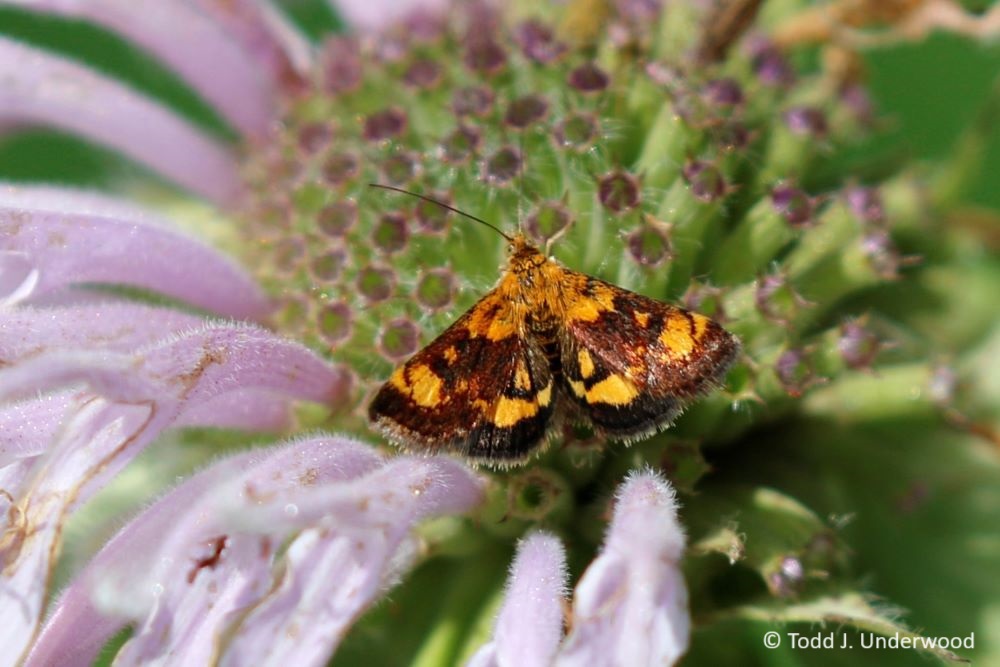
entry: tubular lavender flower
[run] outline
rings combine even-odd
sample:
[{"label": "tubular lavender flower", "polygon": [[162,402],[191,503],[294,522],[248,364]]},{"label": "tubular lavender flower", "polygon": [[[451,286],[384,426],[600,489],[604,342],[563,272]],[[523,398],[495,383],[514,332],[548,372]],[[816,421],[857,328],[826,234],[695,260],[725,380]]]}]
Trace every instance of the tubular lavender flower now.
[{"label": "tubular lavender flower", "polygon": [[483,645],[469,661],[469,667],[487,667],[499,665],[549,665],[553,661],[563,634],[563,605],[567,578],[564,549],[556,536],[544,533],[533,533],[518,543],[517,554],[512,564],[503,605],[497,617],[492,640]]},{"label": "tubular lavender flower", "polygon": [[619,490],[605,542],[600,553],[582,576],[576,590],[573,609],[574,624],[557,661],[559,665],[638,664],[673,664],[687,651],[690,628],[687,592],[679,566],[684,548],[685,538],[677,518],[674,491],[666,481],[651,472],[631,474]]},{"label": "tubular lavender flower", "polygon": [[572,628],[568,636],[563,638],[563,606],[566,576],[565,553],[557,538],[543,533],[529,535],[519,545],[509,578],[504,603],[498,615],[492,640],[483,646],[468,663],[470,667],[484,667],[492,665],[569,665],[674,664],[687,650],[690,628],[687,592],[679,565],[686,540],[677,520],[675,494],[668,482],[651,471],[631,474],[618,491],[612,517],[602,550],[582,575],[574,593],[570,616]]},{"label": "tubular lavender flower", "polygon": [[[998,287],[994,211],[970,210],[965,201],[995,124],[999,87],[947,157],[922,164],[872,149],[885,126],[866,87],[866,48],[916,39],[935,27],[984,40],[996,35],[997,9],[974,15],[949,0],[908,3],[830,2],[815,10],[794,3],[590,0],[544,3],[470,1],[0,0],[0,285],[0,665],[90,665],[103,653],[119,664],[672,665],[786,662],[793,647],[761,652],[765,631],[814,635],[836,625],[837,647],[863,633],[919,639],[904,618],[933,636],[979,637],[980,644],[920,646],[938,659],[999,659],[987,637],[1000,590],[995,564],[1000,335],[992,303]],[[566,405],[561,366],[552,367],[557,415],[546,444],[523,467],[475,473],[467,462],[421,450],[398,452],[366,425],[367,404],[392,372],[488,292],[506,258],[505,236],[518,232],[570,269],[705,315],[737,336],[743,351],[730,372],[663,432],[627,445],[595,435]],[[38,128],[80,139],[106,162],[111,193],[23,180],[4,140],[38,134]],[[599,362],[643,388],[640,340],[625,346],[598,346]],[[474,376],[481,363],[463,363],[454,387],[500,379]],[[329,33],[320,24],[332,10],[348,27]],[[464,414],[435,389],[450,423]],[[878,664],[879,652],[852,652],[861,664]],[[532,405],[523,388],[504,405]],[[99,55],[109,45],[132,69]],[[426,377],[458,372],[445,360]],[[448,207],[469,212],[488,226],[458,217]],[[913,609],[909,618],[875,599]]]},{"label": "tubular lavender flower", "polygon": [[[415,552],[408,535],[415,520],[434,514],[466,511],[480,499],[479,481],[457,463],[441,459],[398,458],[387,463],[362,444],[341,438],[308,438],[271,450],[244,453],[220,462],[174,489],[115,536],[63,594],[25,664],[89,664],[105,641],[125,623],[134,623],[137,631],[117,656],[126,664],[205,664],[220,657],[226,664],[320,664],[356,616],[405,568]],[[292,535],[279,570],[275,568],[276,555]]]}]

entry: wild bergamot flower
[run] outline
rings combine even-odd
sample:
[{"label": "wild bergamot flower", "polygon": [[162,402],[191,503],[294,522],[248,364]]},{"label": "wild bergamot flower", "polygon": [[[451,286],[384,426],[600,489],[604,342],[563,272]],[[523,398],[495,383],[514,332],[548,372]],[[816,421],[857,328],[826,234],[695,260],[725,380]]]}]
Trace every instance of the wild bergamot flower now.
[{"label": "wild bergamot flower", "polygon": [[[978,633],[983,660],[1000,590],[995,574],[997,483],[995,376],[1000,330],[989,307],[998,282],[995,261],[956,204],[988,121],[976,125],[948,163],[886,170],[884,163],[839,159],[879,127],[859,74],[856,46],[915,34],[935,22],[990,36],[997,12],[976,19],[949,3],[833,3],[821,14],[784,5],[680,3],[582,1],[542,6],[415,3],[339,3],[361,29],[310,42],[268,2],[159,2],[7,2],[39,13],[78,17],[118,33],[159,58],[231,128],[229,144],[105,74],[32,43],[0,36],[0,127],[44,123],[110,147],[188,193],[131,183],[144,205],[66,188],[8,183],[0,193],[0,484],[0,640],[11,660],[36,665],[90,663],[107,644],[122,664],[326,662],[445,664],[669,664],[736,663],[761,653],[762,622],[816,624],[913,636],[876,593],[919,609],[915,622],[933,636]],[[571,427],[540,458],[521,470],[486,475],[445,457],[396,456],[365,429],[364,406],[391,369],[442,330],[494,282],[505,245],[500,237],[431,203],[366,187],[372,181],[421,192],[529,237],[573,269],[706,313],[740,336],[745,352],[723,390],[695,405],[671,430],[626,448]],[[180,473],[186,477],[142,511],[135,505]],[[113,535],[108,525],[123,504],[136,516]],[[243,268],[185,230],[198,231],[242,260]],[[823,67],[810,58],[815,41],[826,46]]]}]

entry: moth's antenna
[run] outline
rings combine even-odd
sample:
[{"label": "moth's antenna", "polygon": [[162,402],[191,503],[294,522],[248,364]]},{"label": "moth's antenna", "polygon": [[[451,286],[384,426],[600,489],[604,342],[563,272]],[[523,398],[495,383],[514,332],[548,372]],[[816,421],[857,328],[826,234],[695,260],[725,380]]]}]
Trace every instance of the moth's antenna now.
[{"label": "moth's antenna", "polygon": [[519,143],[518,178],[517,207],[517,222],[519,231],[523,230],[523,217],[522,204],[524,197],[524,173],[525,165],[524,142],[524,133],[518,135]]},{"label": "moth's antenna", "polygon": [[375,183],[367,184],[371,187],[394,191],[412,196],[436,205],[470,219],[478,222],[494,230],[509,242],[513,243],[514,239],[490,223],[480,218],[460,210],[433,198],[393,186]]}]

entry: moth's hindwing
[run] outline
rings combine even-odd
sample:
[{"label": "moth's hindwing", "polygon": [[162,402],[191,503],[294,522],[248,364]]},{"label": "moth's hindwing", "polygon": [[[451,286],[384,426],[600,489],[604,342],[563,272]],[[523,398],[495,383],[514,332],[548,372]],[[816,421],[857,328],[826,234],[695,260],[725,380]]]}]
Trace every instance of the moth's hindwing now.
[{"label": "moth's hindwing", "polygon": [[709,318],[640,295],[590,277],[585,281],[585,294],[578,299],[591,298],[603,307],[590,309],[575,307],[573,297],[560,333],[561,360],[564,392],[582,421],[589,421],[597,431],[611,437],[627,440],[643,437],[669,425],[690,401],[720,384],[739,352],[738,340]]}]

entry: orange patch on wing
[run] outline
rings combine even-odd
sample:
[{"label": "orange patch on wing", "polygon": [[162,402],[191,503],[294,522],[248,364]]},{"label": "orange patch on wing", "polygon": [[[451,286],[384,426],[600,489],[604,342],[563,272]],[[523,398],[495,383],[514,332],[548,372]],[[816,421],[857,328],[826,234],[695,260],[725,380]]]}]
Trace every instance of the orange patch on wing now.
[{"label": "orange patch on wing", "polygon": [[569,320],[588,322],[596,321],[601,314],[614,309],[614,291],[603,285],[596,285],[591,294],[586,296],[583,291],[585,281],[580,285],[575,285],[564,291],[565,303],[565,317]]},{"label": "orange patch on wing", "polygon": [[679,310],[670,313],[666,320],[660,337],[660,341],[668,351],[671,357],[688,357],[695,347],[696,341],[691,332],[691,325],[687,316]]},{"label": "orange patch on wing", "polygon": [[498,400],[492,413],[489,417],[492,424],[498,427],[509,428],[524,420],[535,416],[541,408],[548,406],[551,400],[552,392],[552,381],[537,394],[534,399],[522,399],[503,396]]},{"label": "orange patch on wing", "polygon": [[639,395],[639,391],[632,381],[620,375],[616,374],[610,376],[599,382],[586,391],[585,397],[588,403],[602,403],[621,406],[629,404]]},{"label": "orange patch on wing", "polygon": [[708,317],[695,313],[689,313],[694,323],[694,337],[696,341],[700,341],[704,336],[711,321]]},{"label": "orange patch on wing", "polygon": [[531,389],[531,382],[528,370],[523,361],[520,361],[515,371],[514,384],[517,389],[524,391]]},{"label": "orange patch on wing", "polygon": [[472,337],[484,337],[491,341],[500,341],[518,333],[517,327],[507,294],[499,289],[490,296],[480,301],[469,314],[469,319],[466,325]]},{"label": "orange patch on wing", "polygon": [[592,376],[595,370],[595,366],[592,357],[586,349],[580,349],[578,352],[578,361],[581,377],[587,379]]},{"label": "orange patch on wing", "polygon": [[438,406],[442,401],[441,392],[443,382],[427,365],[417,364],[409,368],[404,367],[400,370],[406,369],[399,379],[399,371],[393,374],[392,383],[406,394],[420,407],[431,408]]}]

